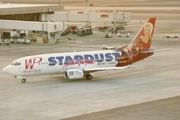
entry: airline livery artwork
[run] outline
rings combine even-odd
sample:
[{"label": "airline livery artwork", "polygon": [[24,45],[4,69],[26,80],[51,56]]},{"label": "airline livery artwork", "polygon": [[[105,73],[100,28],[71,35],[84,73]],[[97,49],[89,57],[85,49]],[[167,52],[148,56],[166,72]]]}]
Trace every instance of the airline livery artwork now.
[{"label": "airline livery artwork", "polygon": [[34,64],[36,63],[40,63],[42,60],[42,58],[40,57],[36,57],[29,59],[25,59],[25,69],[33,69]]},{"label": "airline livery artwork", "polygon": [[[100,63],[98,62],[102,62],[104,61],[109,62],[113,60],[113,57],[116,58],[115,60],[118,61],[118,57],[119,57],[120,53],[107,53],[105,54],[98,54],[90,55],[92,54],[78,55],[74,55],[73,57],[69,56],[64,56],[52,57],[48,58],[49,64],[49,66],[53,66],[59,63],[59,65],[73,65],[78,64],[78,66],[82,65],[93,64],[97,62]],[[65,69],[63,68],[62,68],[63,70]],[[64,63],[63,61],[64,59]]]}]

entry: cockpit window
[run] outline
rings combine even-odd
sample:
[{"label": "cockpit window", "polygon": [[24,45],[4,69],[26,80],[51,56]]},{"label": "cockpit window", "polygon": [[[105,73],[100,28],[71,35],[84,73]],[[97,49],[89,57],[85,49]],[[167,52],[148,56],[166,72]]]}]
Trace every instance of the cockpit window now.
[{"label": "cockpit window", "polygon": [[10,64],[16,66],[18,66],[22,64],[17,62],[17,61]]}]

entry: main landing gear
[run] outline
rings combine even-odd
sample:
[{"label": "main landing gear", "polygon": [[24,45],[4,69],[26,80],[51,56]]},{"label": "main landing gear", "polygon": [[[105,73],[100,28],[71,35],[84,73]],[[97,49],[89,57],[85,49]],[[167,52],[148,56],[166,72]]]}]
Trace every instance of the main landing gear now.
[{"label": "main landing gear", "polygon": [[86,75],[86,79],[89,80],[91,80],[93,78],[92,75],[88,75],[90,74]]},{"label": "main landing gear", "polygon": [[26,79],[24,77],[22,80],[22,83],[25,83],[26,81]]},{"label": "main landing gear", "polygon": [[90,72],[86,72],[85,71],[84,76],[87,80],[91,80],[93,78],[91,74],[90,76]]}]

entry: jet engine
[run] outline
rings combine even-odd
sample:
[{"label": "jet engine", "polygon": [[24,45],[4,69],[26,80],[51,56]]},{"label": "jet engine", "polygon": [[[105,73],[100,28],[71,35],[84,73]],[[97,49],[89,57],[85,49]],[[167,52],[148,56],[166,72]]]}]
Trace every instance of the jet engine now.
[{"label": "jet engine", "polygon": [[82,69],[69,69],[65,71],[65,76],[64,74],[65,79],[83,79],[84,75],[84,73]]}]

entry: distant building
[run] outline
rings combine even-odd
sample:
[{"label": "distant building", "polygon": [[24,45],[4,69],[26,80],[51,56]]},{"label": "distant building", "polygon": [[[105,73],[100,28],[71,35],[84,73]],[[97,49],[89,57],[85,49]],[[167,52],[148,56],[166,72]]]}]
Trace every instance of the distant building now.
[{"label": "distant building", "polygon": [[11,3],[5,4],[0,2],[0,19],[9,20],[15,20],[32,21],[38,21],[38,15],[42,13],[54,13],[56,11],[60,11],[64,10],[64,6],[60,4],[49,4],[51,5],[47,4],[9,4]]}]

